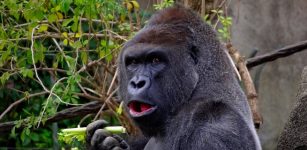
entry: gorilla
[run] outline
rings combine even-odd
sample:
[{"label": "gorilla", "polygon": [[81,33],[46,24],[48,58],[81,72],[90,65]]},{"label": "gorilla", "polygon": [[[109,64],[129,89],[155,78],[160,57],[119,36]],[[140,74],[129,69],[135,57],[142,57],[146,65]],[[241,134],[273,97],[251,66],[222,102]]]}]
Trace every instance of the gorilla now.
[{"label": "gorilla", "polygon": [[119,96],[124,101],[125,107],[136,124],[141,130],[144,136],[135,138],[131,137],[126,139],[113,135],[102,129],[107,123],[102,120],[88,124],[86,138],[88,149],[107,150],[134,149],[157,150],[257,150],[261,149],[259,140],[254,127],[248,102],[237,80],[229,59],[212,28],[208,25],[194,12],[179,5],[159,11],[149,20],[147,25],[125,44],[118,58],[119,76]]}]

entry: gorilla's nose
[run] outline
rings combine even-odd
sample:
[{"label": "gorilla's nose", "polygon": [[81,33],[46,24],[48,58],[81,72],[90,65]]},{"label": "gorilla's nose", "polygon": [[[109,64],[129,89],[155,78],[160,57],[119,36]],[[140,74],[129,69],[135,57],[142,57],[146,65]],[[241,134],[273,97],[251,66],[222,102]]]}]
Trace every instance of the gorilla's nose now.
[{"label": "gorilla's nose", "polygon": [[150,86],[150,81],[149,77],[141,75],[139,76],[134,76],[130,81],[128,87],[128,92],[133,95],[142,93],[143,92]]}]

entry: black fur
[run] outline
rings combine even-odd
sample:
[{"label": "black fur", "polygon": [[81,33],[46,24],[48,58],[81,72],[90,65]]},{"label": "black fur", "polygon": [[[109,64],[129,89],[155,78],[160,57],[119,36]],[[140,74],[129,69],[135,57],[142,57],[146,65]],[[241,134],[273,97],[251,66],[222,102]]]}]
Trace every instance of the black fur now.
[{"label": "black fur", "polygon": [[[134,100],[136,100],[156,106],[157,108],[154,112],[140,117],[132,116],[132,117],[143,133],[149,140],[144,149],[149,150],[191,150],[213,149],[222,150],[226,149],[241,150],[257,150],[261,149],[253,124],[250,111],[247,100],[238,83],[233,70],[227,57],[220,43],[217,39],[215,33],[209,25],[205,24],[197,14],[180,6],[175,6],[159,12],[151,18],[146,26],[132,39],[126,43],[119,56],[119,65],[120,97],[125,102],[126,106]],[[152,64],[151,57],[158,57],[160,62]]]}]

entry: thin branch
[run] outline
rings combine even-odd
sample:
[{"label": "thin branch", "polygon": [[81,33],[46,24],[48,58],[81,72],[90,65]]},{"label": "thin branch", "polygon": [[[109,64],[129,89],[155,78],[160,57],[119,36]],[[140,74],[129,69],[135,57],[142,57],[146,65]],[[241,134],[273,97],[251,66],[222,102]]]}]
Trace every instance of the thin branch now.
[{"label": "thin branch", "polygon": [[[60,39],[64,39],[67,38],[62,35],[58,33],[46,32],[47,33],[36,35],[37,36],[33,36],[33,39],[50,38]],[[105,34],[93,33],[82,33],[81,36],[90,37],[94,37],[94,36],[98,38],[105,38],[106,36]],[[27,37],[20,37],[22,38],[12,39],[6,39],[9,41],[25,41],[30,39]],[[126,36],[122,36],[117,34],[116,36],[116,33],[114,37],[121,40],[126,41],[127,41],[127,37]],[[69,38],[70,37],[73,37],[77,34],[75,33],[68,33]],[[113,34],[115,33],[113,32],[109,32]],[[4,40],[0,40],[0,42],[2,41],[6,41]]]},{"label": "thin branch", "polygon": [[0,121],[4,116],[4,115],[8,113],[10,110],[18,105],[23,102],[30,98],[37,96],[44,95],[44,94],[48,94],[50,92],[44,91],[41,92],[32,94],[31,94],[20,99],[11,104],[10,105],[0,116]]},{"label": "thin branch", "polygon": [[118,71],[118,69],[116,69],[116,71],[114,75],[108,90],[107,93],[107,95],[109,95],[112,89],[117,77]]},{"label": "thin branch", "polygon": [[58,49],[59,49],[61,53],[65,58],[67,64],[69,68],[71,68],[70,63],[67,61],[66,56],[63,50],[58,43],[55,38],[52,38],[53,41],[56,45]]},{"label": "thin branch", "polygon": [[91,100],[100,101],[101,101],[101,98],[93,96],[89,94],[85,93],[74,93],[74,95],[86,98]]},{"label": "thin branch", "polygon": [[105,102],[101,107],[99,111],[98,110],[98,114],[97,112],[96,115],[93,120],[96,121],[103,110],[105,108],[106,104]]},{"label": "thin branch", "polygon": [[239,54],[238,50],[237,50],[230,44],[228,44],[227,47],[228,50],[230,55],[234,58],[237,63],[238,68],[240,75],[241,75],[248,101],[252,112],[254,124],[257,129],[259,129],[259,128],[263,121],[262,122],[262,117],[258,109],[258,96],[256,91],[254,85],[253,81],[246,66],[244,58]]},{"label": "thin branch", "polygon": [[[95,19],[80,18],[81,21],[87,21],[91,20],[91,21],[96,23],[100,23],[105,22],[103,20]],[[19,24],[13,27],[15,28],[27,26],[33,23],[31,22],[29,23]],[[44,24],[49,23],[51,23],[47,20],[42,20],[44,21],[39,21],[38,23],[43,24],[46,23]],[[57,20],[57,22],[62,22],[66,20],[64,19],[59,19],[61,20]],[[115,22],[113,22],[109,21],[108,23],[113,24],[117,23]]]},{"label": "thin branch", "polygon": [[293,54],[297,52],[299,52],[307,49],[307,39],[306,41],[302,41],[291,45],[286,46],[280,49],[275,50],[266,54],[262,55],[247,59],[247,64],[246,64],[249,69],[258,65],[268,62],[273,61],[280,58],[285,57],[286,57]]},{"label": "thin branch", "polygon": [[37,68],[35,64],[34,51],[33,47],[34,45],[34,40],[33,38],[35,30],[39,27],[37,26],[33,28],[31,34],[31,48],[30,46],[32,57],[32,61],[34,69],[34,70],[36,77],[38,80],[40,84],[43,88],[44,90],[49,92],[49,91],[45,86],[39,77],[37,72]]},{"label": "thin branch", "polygon": [[84,89],[100,97],[103,97],[101,94],[92,89],[85,87],[83,87]]},{"label": "thin branch", "polygon": [[[40,71],[38,70],[43,71],[55,71],[63,73],[67,73],[67,71],[62,69],[54,68],[45,68],[39,67],[41,68],[36,68],[37,71]],[[20,70],[19,68],[15,68],[14,70],[8,69],[4,71],[10,71],[11,76],[18,74]],[[34,68],[30,69],[34,71]],[[2,67],[1,69],[3,69]]]}]

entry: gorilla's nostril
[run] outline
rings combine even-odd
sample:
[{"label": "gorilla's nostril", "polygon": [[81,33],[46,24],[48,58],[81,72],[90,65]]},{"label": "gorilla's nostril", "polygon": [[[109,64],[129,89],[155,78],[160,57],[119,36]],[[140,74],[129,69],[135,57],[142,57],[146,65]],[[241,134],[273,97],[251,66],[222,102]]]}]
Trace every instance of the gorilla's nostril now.
[{"label": "gorilla's nostril", "polygon": [[138,76],[134,76],[130,81],[128,86],[128,90],[130,90],[131,94],[139,94],[143,92],[146,92],[147,88],[150,86],[150,82],[149,77],[141,75],[136,75]]},{"label": "gorilla's nostril", "polygon": [[145,84],[146,83],[145,80],[143,80],[139,82],[136,86],[138,88],[142,88]]},{"label": "gorilla's nostril", "polygon": [[136,83],[132,81],[131,83],[130,83],[133,88],[137,88],[137,84]]}]

